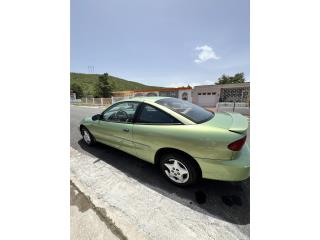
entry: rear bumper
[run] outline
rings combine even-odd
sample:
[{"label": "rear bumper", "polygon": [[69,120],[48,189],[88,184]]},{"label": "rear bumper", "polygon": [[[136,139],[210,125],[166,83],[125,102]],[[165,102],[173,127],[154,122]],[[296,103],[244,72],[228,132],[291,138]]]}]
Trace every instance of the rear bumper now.
[{"label": "rear bumper", "polygon": [[245,144],[242,149],[237,158],[232,160],[216,160],[199,158],[195,158],[199,164],[202,171],[202,176],[203,178],[219,180],[228,181],[240,181],[244,180],[248,178],[250,174],[250,156],[249,147]]}]

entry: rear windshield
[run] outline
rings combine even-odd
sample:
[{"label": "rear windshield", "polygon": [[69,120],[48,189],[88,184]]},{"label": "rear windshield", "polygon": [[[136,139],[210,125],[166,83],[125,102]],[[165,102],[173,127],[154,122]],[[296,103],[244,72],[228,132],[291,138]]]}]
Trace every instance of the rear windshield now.
[{"label": "rear windshield", "polygon": [[187,118],[196,123],[202,123],[207,121],[213,118],[214,117],[214,113],[208,111],[201,107],[186,101],[175,98],[166,98],[158,100],[155,102],[170,109],[174,111]]}]

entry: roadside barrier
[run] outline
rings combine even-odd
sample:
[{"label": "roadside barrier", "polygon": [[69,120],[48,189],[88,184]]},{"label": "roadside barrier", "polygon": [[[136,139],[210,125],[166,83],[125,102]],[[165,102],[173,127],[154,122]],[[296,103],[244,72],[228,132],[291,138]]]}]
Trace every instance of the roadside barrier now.
[{"label": "roadside barrier", "polygon": [[239,102],[220,102],[216,104],[217,112],[235,112],[240,113],[244,115],[250,115],[250,107],[249,103]]}]

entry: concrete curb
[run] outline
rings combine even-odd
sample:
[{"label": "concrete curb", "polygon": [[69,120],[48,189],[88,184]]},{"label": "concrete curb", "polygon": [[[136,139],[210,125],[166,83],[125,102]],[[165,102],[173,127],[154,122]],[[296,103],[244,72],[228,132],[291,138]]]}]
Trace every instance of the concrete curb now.
[{"label": "concrete curb", "polygon": [[103,201],[102,197],[99,194],[89,182],[84,182],[82,177],[76,174],[75,169],[72,165],[72,160],[79,160],[81,159],[85,161],[95,162],[97,159],[92,158],[88,156],[84,155],[77,151],[71,148],[71,174],[70,178],[74,185],[76,185],[79,190],[88,198],[94,207],[103,217],[111,220],[113,225],[117,227],[123,234],[124,238],[131,239],[151,239],[147,235],[137,228],[137,226],[132,224],[132,222],[128,221],[123,212],[114,205],[107,201]]},{"label": "concrete curb", "polygon": [[[101,211],[101,209],[97,208],[90,200],[90,198],[86,195],[71,181],[70,180],[70,185],[80,194],[85,198],[88,203],[89,201],[90,208],[96,213],[99,218],[107,227],[117,239],[123,240],[127,240],[127,238],[122,232],[114,223],[105,213],[105,211]],[[80,239],[86,239],[81,236],[78,236],[82,238]],[[79,238],[75,238],[73,239],[77,239]]]},{"label": "concrete curb", "polygon": [[98,159],[83,154],[71,148],[70,166],[71,168],[71,181],[87,196],[98,211],[105,217],[112,220],[113,224],[119,229],[126,238],[131,239],[158,239],[162,240],[173,239],[227,239],[248,239],[248,237],[239,231],[236,225],[224,221],[194,210],[183,205],[158,193],[126,175],[117,169]]}]

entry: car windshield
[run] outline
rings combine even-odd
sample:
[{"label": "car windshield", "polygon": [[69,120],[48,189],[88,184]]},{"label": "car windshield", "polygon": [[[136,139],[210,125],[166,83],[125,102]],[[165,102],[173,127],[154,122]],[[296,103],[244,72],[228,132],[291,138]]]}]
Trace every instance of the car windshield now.
[{"label": "car windshield", "polygon": [[175,98],[166,98],[158,100],[155,102],[170,109],[174,111],[187,118],[196,123],[202,123],[207,121],[213,118],[214,117],[214,113],[208,111],[201,107],[184,100],[182,100]]}]

